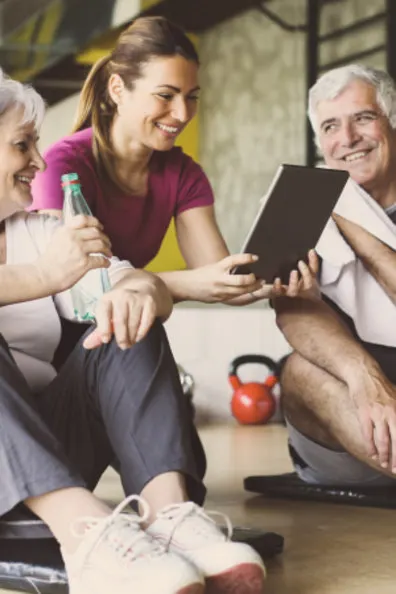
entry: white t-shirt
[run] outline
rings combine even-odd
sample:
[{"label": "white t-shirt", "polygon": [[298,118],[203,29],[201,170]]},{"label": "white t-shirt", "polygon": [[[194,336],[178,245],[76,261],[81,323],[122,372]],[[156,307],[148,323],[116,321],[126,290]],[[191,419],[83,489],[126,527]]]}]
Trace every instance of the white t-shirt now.
[{"label": "white t-shirt", "polygon": [[[59,317],[59,312],[65,317],[71,318],[70,297],[69,292],[65,291],[53,297],[46,297],[30,301],[0,307],[0,332],[8,344],[18,366],[21,370],[32,390],[36,392],[44,388],[56,375],[56,371],[51,363],[61,338],[61,325]],[[36,214],[23,212],[14,215],[6,220],[6,264],[25,264],[36,261],[40,254],[45,251],[56,228],[62,224],[57,218]],[[133,268],[129,262],[112,258],[109,271],[110,282],[114,273],[122,269]]]}]

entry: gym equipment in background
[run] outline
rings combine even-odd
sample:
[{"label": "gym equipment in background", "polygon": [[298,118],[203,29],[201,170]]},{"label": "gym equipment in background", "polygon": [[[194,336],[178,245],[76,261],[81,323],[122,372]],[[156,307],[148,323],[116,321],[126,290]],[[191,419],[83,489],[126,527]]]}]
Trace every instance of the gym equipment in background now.
[{"label": "gym equipment in background", "polygon": [[180,384],[181,382],[183,392],[187,399],[192,411],[192,416],[195,417],[195,408],[193,403],[194,387],[194,381],[193,376],[189,373],[179,364],[177,364],[179,374]]},{"label": "gym equipment in background", "polygon": [[263,476],[249,476],[244,479],[244,487],[247,491],[261,494],[268,497],[284,499],[305,500],[332,503],[337,503],[368,507],[396,509],[396,486],[368,487],[362,487],[351,485],[327,485],[309,484],[302,481],[296,473],[286,473],[286,474]]},{"label": "gym equipment in background", "polygon": [[194,381],[193,376],[189,373],[179,364],[177,364],[179,375],[180,380],[184,394],[192,400],[194,388]]},{"label": "gym equipment in background", "polygon": [[[231,410],[234,417],[242,424],[263,424],[269,421],[275,412],[276,408],[276,402],[272,390],[278,382],[279,368],[278,364],[271,358],[267,356],[259,354],[247,354],[238,357],[233,360],[230,365],[228,379],[234,391],[231,402]],[[241,366],[250,363],[256,363],[264,365],[271,372],[263,382],[242,382],[238,374],[238,370]]]}]

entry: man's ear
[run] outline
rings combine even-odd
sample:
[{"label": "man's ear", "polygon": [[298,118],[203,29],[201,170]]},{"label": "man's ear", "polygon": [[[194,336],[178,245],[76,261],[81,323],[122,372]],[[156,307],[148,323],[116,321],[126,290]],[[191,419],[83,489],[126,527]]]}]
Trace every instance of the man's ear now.
[{"label": "man's ear", "polygon": [[125,87],[125,85],[120,75],[115,73],[110,76],[108,83],[108,91],[109,95],[112,100],[117,106],[120,105]]}]

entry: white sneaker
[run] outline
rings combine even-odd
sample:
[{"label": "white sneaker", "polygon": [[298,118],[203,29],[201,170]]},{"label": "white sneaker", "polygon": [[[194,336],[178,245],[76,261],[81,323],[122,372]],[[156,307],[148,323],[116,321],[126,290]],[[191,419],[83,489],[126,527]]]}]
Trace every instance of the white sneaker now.
[{"label": "white sneaker", "polygon": [[245,543],[231,542],[232,528],[230,520],[224,515],[217,512],[208,512],[224,517],[227,525],[228,535],[224,534],[212,519],[197,505],[191,502],[168,506],[157,514],[157,518],[146,530],[157,542],[164,545],[170,551],[178,554],[194,564],[197,568],[206,578],[206,594],[262,594],[266,572],[264,565],[260,557],[254,549]]},{"label": "white sneaker", "polygon": [[[141,594],[204,594],[204,579],[192,564],[176,555],[166,551],[164,547],[157,543],[141,529],[141,524],[148,518],[148,506],[139,496],[131,496],[119,505],[110,516],[103,518],[81,518],[77,524],[84,526],[84,531],[81,535],[81,542],[76,552],[70,556],[62,550],[69,581],[69,594]],[[133,500],[139,501],[145,510],[142,518],[136,514],[120,514],[124,507]],[[79,535],[75,526],[72,530],[74,534]]]}]

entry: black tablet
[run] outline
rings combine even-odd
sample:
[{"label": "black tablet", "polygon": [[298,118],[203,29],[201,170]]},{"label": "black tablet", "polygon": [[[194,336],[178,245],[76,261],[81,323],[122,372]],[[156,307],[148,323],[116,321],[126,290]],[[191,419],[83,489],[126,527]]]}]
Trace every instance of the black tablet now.
[{"label": "black tablet", "polygon": [[284,164],[279,167],[270,187],[266,200],[260,209],[248,234],[241,251],[258,255],[260,260],[246,267],[238,267],[231,272],[235,274],[252,272],[259,278],[264,279],[268,283],[272,283],[279,276],[284,284],[288,283],[290,272],[296,268],[299,260],[307,261],[307,252],[316,246],[322,232],[349,177],[348,172],[337,170]]}]

